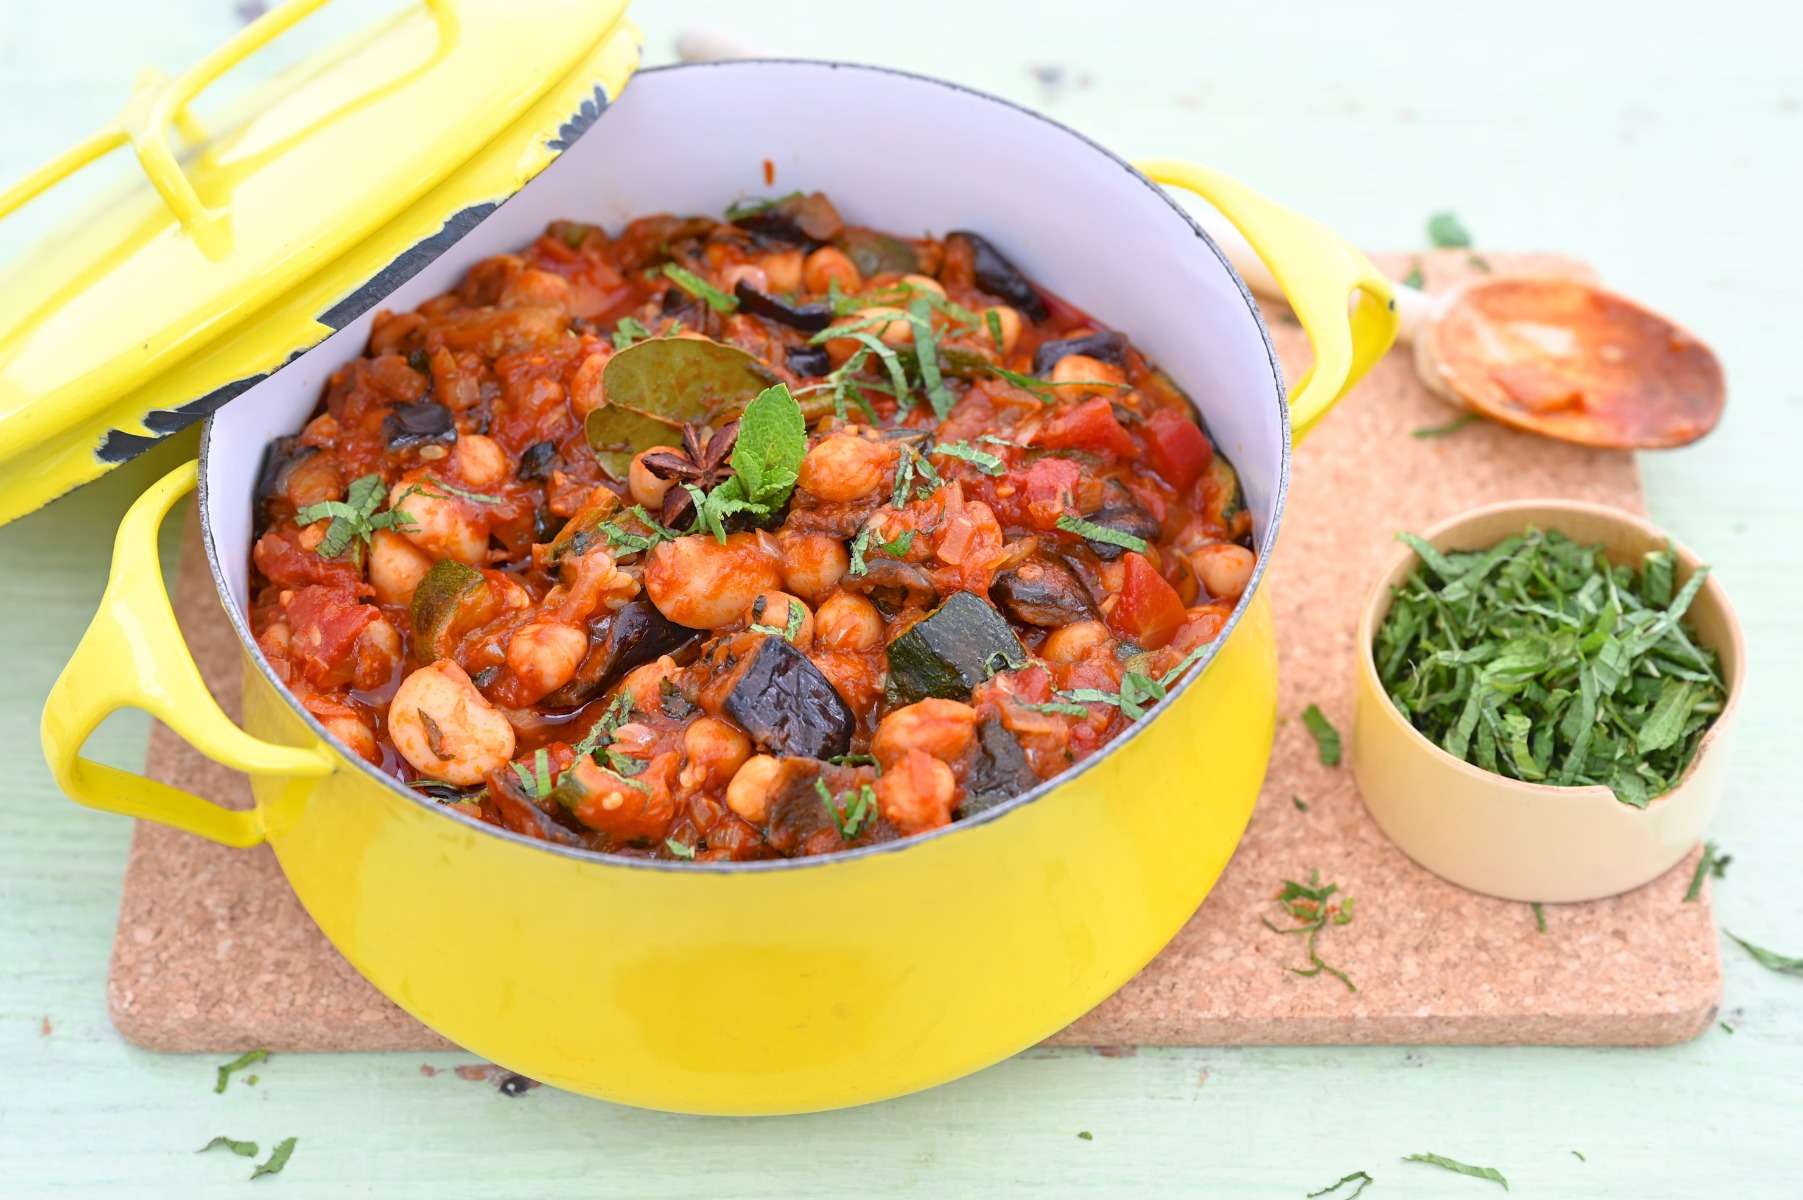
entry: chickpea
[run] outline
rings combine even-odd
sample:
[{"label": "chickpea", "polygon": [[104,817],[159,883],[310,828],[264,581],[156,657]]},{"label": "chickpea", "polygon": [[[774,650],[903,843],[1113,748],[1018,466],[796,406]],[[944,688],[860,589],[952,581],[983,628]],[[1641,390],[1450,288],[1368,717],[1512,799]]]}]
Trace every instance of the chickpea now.
[{"label": "chickpea", "polygon": [[871,329],[885,345],[896,348],[912,344],[914,335],[913,328],[904,310],[890,306],[871,306],[857,311],[851,319],[858,322],[887,318],[887,323],[880,326],[872,326]]},{"label": "chickpea", "polygon": [[586,418],[587,414],[605,403],[605,394],[602,381],[604,369],[612,353],[611,349],[600,349],[588,355],[572,374],[569,384],[569,403],[577,418]]},{"label": "chickpea", "polygon": [[427,554],[442,558],[450,558],[470,566],[480,566],[486,559],[488,532],[485,523],[469,514],[462,502],[436,488],[434,479],[429,476],[414,482],[397,482],[390,492],[390,508],[411,518],[412,523],[400,532]]},{"label": "chickpea", "polygon": [[1066,625],[1052,631],[1041,648],[1041,654],[1047,661],[1061,665],[1074,664],[1090,656],[1109,643],[1111,635],[1106,626],[1099,621],[1087,620]]},{"label": "chickpea", "polygon": [[749,264],[735,264],[725,268],[721,273],[720,289],[729,294],[734,292],[738,283],[743,282],[755,290],[768,293],[769,283],[765,272],[760,266]]},{"label": "chickpea", "polygon": [[826,437],[808,450],[798,473],[798,486],[822,500],[848,502],[869,496],[888,483],[896,453],[892,444],[866,439],[854,434],[838,433]]},{"label": "chickpea", "polygon": [[479,693],[462,667],[447,658],[414,671],[401,683],[390,704],[387,727],[395,748],[416,770],[434,779],[465,787],[480,783],[488,773],[506,766],[515,749],[515,734],[507,719]]},{"label": "chickpea", "polygon": [[659,543],[650,553],[642,582],[647,595],[662,614],[678,624],[701,629],[719,629],[738,622],[759,593],[777,589],[780,584],[780,559],[774,540],[751,533],[730,534],[724,545],[705,533]]},{"label": "chickpea", "polygon": [[1200,548],[1189,555],[1188,560],[1197,577],[1210,596],[1219,599],[1237,599],[1249,584],[1257,560],[1253,552],[1241,546],[1229,543],[1217,543]]},{"label": "chickpea", "polygon": [[683,747],[687,763],[679,777],[682,784],[688,787],[715,787],[732,780],[751,755],[751,743],[746,734],[728,722],[712,716],[702,716],[684,730]]},{"label": "chickpea", "polygon": [[881,645],[885,628],[883,618],[873,604],[864,597],[849,593],[840,593],[827,600],[819,609],[815,618],[815,637],[825,649],[847,651],[869,651]]},{"label": "chickpea", "polygon": [[665,655],[649,663],[643,664],[627,674],[620,690],[631,697],[634,711],[641,712],[657,711],[661,702],[662,685],[667,680],[673,680],[678,669],[673,657]]},{"label": "chickpea", "polygon": [[403,646],[400,634],[387,619],[379,617],[364,627],[353,646],[353,685],[361,689],[374,690],[387,683],[401,663],[403,655]]},{"label": "chickpea", "polygon": [[459,436],[451,454],[451,466],[471,488],[481,488],[501,483],[507,476],[509,469],[507,456],[498,443],[484,435],[469,434]]},{"label": "chickpea", "polygon": [[1069,354],[1060,359],[1053,369],[1050,382],[1060,386],[1060,394],[1066,396],[1083,396],[1102,393],[1113,389],[1094,385],[1123,384],[1125,377],[1122,369],[1087,355]]},{"label": "chickpea", "polygon": [[798,248],[763,255],[756,261],[763,271],[770,289],[777,294],[793,294],[801,292],[803,287],[803,254]]},{"label": "chickpea", "polygon": [[930,292],[943,299],[946,294],[945,289],[939,281],[929,276],[922,274],[909,274],[902,277],[900,284],[911,291],[916,292]]},{"label": "chickpea", "polygon": [[831,246],[823,246],[809,254],[803,264],[803,281],[809,293],[826,294],[830,289],[830,285],[836,281],[841,292],[852,295],[862,287],[862,278],[857,268],[843,251]]},{"label": "chickpea", "polygon": [[369,578],[378,599],[383,604],[403,606],[409,603],[420,581],[434,564],[434,560],[399,533],[385,529],[374,532],[368,560]]},{"label": "chickpea", "polygon": [[919,750],[911,750],[901,761],[886,770],[875,785],[879,809],[883,817],[905,834],[914,834],[941,827],[950,822],[957,793],[957,783],[950,767],[938,759]]},{"label": "chickpea", "polygon": [[521,627],[509,639],[506,650],[506,664],[524,687],[523,704],[532,702],[569,683],[589,649],[589,637],[585,629],[573,625],[537,620]]},{"label": "chickpea", "polygon": [[1024,323],[1019,312],[1009,306],[995,306],[984,310],[984,319],[980,328],[983,336],[988,337],[990,327],[987,318],[988,313],[995,313],[1001,332],[1000,353],[1004,356],[1011,355],[1017,346]]},{"label": "chickpea", "polygon": [[673,482],[657,476],[643,465],[645,455],[660,451],[668,452],[674,448],[660,446],[641,451],[631,461],[628,481],[633,500],[655,514],[663,502],[665,496]]},{"label": "chickpea", "polygon": [[331,735],[337,738],[359,756],[372,763],[380,765],[382,756],[374,733],[362,719],[350,713],[335,713],[319,717],[321,723]]},{"label": "chickpea", "polygon": [[969,705],[949,699],[928,698],[892,711],[881,720],[872,739],[871,752],[887,770],[915,751],[924,751],[939,760],[949,762],[960,758],[971,744],[978,718],[975,709]]},{"label": "chickpea", "polygon": [[843,578],[849,568],[849,555],[845,544],[833,534],[785,531],[777,533],[776,538],[782,559],[780,568],[785,590],[816,604]]},{"label": "chickpea", "polygon": [[776,783],[782,769],[780,760],[773,756],[760,754],[749,758],[734,772],[726,792],[726,803],[738,816],[754,824],[760,824],[766,819]]},{"label": "chickpea", "polygon": [[805,651],[812,646],[815,632],[815,617],[803,600],[782,591],[769,590],[760,594],[747,609],[745,619],[747,625],[756,624],[783,630],[785,636],[794,612],[800,609],[800,625],[791,641],[797,649]]}]

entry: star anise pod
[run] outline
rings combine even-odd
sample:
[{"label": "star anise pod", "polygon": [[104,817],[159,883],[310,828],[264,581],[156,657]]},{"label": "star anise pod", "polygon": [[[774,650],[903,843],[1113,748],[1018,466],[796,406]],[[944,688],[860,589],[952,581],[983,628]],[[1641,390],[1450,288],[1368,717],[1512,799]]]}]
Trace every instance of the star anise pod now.
[{"label": "star anise pod", "polygon": [[702,424],[685,422],[683,426],[683,449],[657,450],[647,453],[642,460],[644,467],[655,476],[672,482],[663,500],[659,520],[667,528],[682,529],[693,519],[694,498],[683,484],[692,485],[707,494],[733,475],[729,460],[735,446],[739,422],[734,419],[712,433]]}]

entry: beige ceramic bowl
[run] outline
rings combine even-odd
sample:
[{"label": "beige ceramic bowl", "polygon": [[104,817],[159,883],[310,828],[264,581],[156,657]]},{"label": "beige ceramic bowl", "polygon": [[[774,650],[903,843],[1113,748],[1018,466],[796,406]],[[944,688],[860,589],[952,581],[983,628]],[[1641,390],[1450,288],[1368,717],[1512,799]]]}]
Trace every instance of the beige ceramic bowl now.
[{"label": "beige ceramic bowl", "polygon": [[[1366,805],[1384,832],[1415,861],[1454,883],[1491,895],[1522,901],[1572,902],[1614,895],[1647,883],[1675,865],[1700,839],[1720,801],[1746,668],[1742,631],[1719,581],[1709,577],[1687,614],[1699,641],[1719,655],[1727,691],[1726,705],[1678,785],[1640,811],[1621,803],[1604,787],[1567,788],[1525,783],[1488,772],[1451,756],[1413,728],[1392,703],[1381,685],[1370,647],[1390,607],[1392,592],[1418,563],[1415,553],[1401,546],[1365,604],[1358,632],[1359,657],[1352,766]],[[1502,503],[1470,511],[1422,534],[1440,550],[1477,550],[1533,526],[1604,547],[1615,562],[1637,565],[1643,553],[1664,547],[1668,536],[1640,518],[1610,507],[1556,499]],[[1699,565],[1697,557],[1677,544],[1679,587]]]}]

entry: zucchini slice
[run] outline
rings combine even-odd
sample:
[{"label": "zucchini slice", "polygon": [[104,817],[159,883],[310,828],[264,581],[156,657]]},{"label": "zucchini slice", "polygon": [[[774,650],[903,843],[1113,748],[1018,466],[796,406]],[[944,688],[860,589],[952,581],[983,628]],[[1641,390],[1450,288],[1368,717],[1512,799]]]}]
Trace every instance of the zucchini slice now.
[{"label": "zucchini slice", "polygon": [[1010,625],[994,607],[971,592],[959,591],[891,642],[888,649],[889,672],[885,696],[891,705],[904,705],[929,697],[967,700],[975,686],[1002,670],[1024,667],[1029,659]]}]

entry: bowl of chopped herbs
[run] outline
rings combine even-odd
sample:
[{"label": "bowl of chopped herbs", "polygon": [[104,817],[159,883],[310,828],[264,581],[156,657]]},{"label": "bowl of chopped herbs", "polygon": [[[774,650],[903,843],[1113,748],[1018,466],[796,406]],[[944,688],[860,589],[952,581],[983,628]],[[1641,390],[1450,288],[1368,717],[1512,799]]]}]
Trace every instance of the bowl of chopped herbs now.
[{"label": "bowl of chopped herbs", "polygon": [[1694,554],[1636,515],[1603,506],[1554,499],[1503,503],[1473,510],[1421,533],[1398,533],[1399,550],[1367,601],[1362,618],[1352,763],[1366,805],[1387,835],[1415,860],[1451,881],[1484,893],[1525,901],[1583,901],[1642,886],[1676,865],[1698,841],[1718,806],[1745,663],[1743,637],[1724,590]]}]

